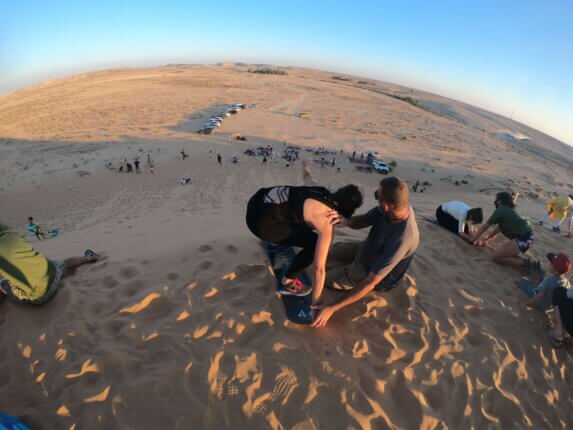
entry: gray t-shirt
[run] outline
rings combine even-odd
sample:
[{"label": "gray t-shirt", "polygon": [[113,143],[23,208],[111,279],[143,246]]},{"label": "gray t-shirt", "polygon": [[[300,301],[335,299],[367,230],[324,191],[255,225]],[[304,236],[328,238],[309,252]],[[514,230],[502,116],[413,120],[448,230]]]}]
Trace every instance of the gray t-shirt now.
[{"label": "gray t-shirt", "polygon": [[419,234],[413,209],[409,207],[409,215],[406,221],[398,223],[389,223],[387,215],[381,212],[377,206],[366,213],[365,219],[368,224],[372,226],[365,241],[361,243],[358,253],[358,261],[365,266],[367,270],[385,278],[399,262],[413,255],[417,248],[419,243]]},{"label": "gray t-shirt", "polygon": [[553,305],[553,295],[555,288],[560,287],[569,288],[570,286],[568,279],[564,277],[552,275],[545,278],[542,281],[536,289],[537,293],[543,293],[543,297],[541,301],[537,306],[541,309],[551,309]]}]

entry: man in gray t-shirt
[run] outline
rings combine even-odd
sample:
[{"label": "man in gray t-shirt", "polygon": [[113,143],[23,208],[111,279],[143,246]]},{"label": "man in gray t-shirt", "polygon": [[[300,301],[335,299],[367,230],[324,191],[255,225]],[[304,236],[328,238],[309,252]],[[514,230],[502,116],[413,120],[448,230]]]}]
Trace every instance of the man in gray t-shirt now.
[{"label": "man in gray t-shirt", "polygon": [[324,326],[333,314],[344,307],[361,299],[374,289],[388,290],[395,287],[406,271],[419,243],[419,234],[413,210],[409,204],[408,186],[403,180],[393,177],[382,179],[375,195],[379,205],[363,215],[355,216],[350,219],[337,218],[339,225],[357,229],[371,227],[366,239],[362,242],[338,243],[333,245],[329,253],[327,266],[337,265],[327,272],[325,286],[340,290],[352,290],[339,300],[327,306],[321,305],[314,307],[320,310],[313,323],[315,327]]},{"label": "man in gray t-shirt", "polygon": [[552,309],[553,305],[553,294],[555,290],[560,287],[566,288],[570,288],[570,283],[566,275],[560,267],[554,267],[550,257],[554,257],[556,255],[551,253],[547,255],[551,264],[550,269],[553,274],[544,278],[537,287],[530,281],[526,277],[519,280],[518,285],[525,294],[529,297],[526,301],[526,305],[531,306],[535,306],[539,309],[544,311]]}]

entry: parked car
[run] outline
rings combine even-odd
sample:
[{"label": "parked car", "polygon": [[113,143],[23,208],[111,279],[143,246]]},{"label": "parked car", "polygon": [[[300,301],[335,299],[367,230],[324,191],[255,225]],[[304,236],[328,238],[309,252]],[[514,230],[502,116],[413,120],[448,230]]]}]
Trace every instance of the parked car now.
[{"label": "parked car", "polygon": [[215,130],[215,128],[213,127],[203,127],[203,128],[197,131],[197,133],[202,134],[212,134]]},{"label": "parked car", "polygon": [[235,108],[231,108],[228,112],[233,115],[238,113],[240,109]]},{"label": "parked car", "polygon": [[374,160],[372,163],[372,167],[379,173],[384,174],[388,174],[390,173],[390,169],[388,165],[382,161]]},{"label": "parked car", "polygon": [[234,108],[242,109],[246,108],[246,105],[242,103],[235,103],[231,106]]}]

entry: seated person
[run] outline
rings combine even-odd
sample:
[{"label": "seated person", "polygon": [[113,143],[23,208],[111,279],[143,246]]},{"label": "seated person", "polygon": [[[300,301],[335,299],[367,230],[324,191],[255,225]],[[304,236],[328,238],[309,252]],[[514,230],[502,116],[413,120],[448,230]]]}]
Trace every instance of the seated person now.
[{"label": "seated person", "polygon": [[522,278],[518,284],[521,289],[529,298],[526,302],[526,305],[531,307],[535,306],[541,310],[551,310],[553,303],[553,294],[556,288],[570,288],[570,283],[566,275],[570,268],[570,262],[567,256],[562,253],[555,254],[549,253],[547,257],[550,263],[550,270],[552,275],[545,277],[540,284],[536,287],[526,278]]},{"label": "seated person", "polygon": [[35,251],[29,243],[16,233],[12,232],[0,232],[0,300],[6,296],[11,300],[18,303],[39,305],[47,302],[56,294],[62,278],[67,272],[87,263],[97,262],[99,256],[92,251],[87,250],[83,257],[73,257],[66,260],[50,260]]},{"label": "seated person", "polygon": [[[557,287],[553,294],[553,310],[555,329],[550,332],[550,336],[555,346],[560,346],[563,344],[564,334],[564,328],[573,337],[573,289],[569,288]],[[568,274],[571,270],[571,263],[568,258],[564,264]]]},{"label": "seated person", "polygon": [[451,232],[456,233],[466,241],[472,241],[473,227],[478,224],[481,224],[483,220],[483,212],[481,208],[472,208],[463,202],[457,201],[451,201],[442,204],[436,211],[436,218],[439,224]]},{"label": "seated person", "polygon": [[45,234],[40,230],[40,226],[39,226],[34,222],[33,217],[29,217],[28,220],[29,224],[28,225],[28,230],[32,233],[34,233],[38,239],[42,238],[46,238]]}]

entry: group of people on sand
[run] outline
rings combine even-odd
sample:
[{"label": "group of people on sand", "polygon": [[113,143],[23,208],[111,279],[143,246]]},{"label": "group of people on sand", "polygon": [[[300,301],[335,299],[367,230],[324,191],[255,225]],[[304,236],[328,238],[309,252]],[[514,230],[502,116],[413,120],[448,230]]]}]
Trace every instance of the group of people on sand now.
[{"label": "group of people on sand", "polygon": [[[312,294],[313,327],[324,327],[336,312],[360,300],[373,290],[387,291],[396,287],[410,265],[419,244],[419,234],[415,213],[409,202],[409,186],[398,177],[385,177],[373,191],[377,205],[360,214],[355,214],[363,204],[363,192],[355,185],[349,184],[332,192],[315,181],[308,166],[303,162],[304,186],[282,185],[259,189],[247,203],[246,223],[250,231],[259,238],[272,244],[300,248],[280,282],[279,294],[302,296]],[[544,280],[537,286],[526,280],[520,280],[520,287],[528,295],[527,304],[542,309],[553,308],[556,328],[550,334],[555,345],[563,344],[564,329],[573,335],[573,293],[568,278],[572,264],[565,253],[548,253],[551,275],[545,278],[540,261],[528,258],[524,254],[534,245],[534,234],[531,223],[518,213],[513,195],[507,191],[495,195],[493,212],[484,223],[483,208],[474,208],[460,201],[442,203],[435,212],[436,222],[472,245],[492,248],[491,259],[495,262],[535,272]],[[6,296],[19,303],[42,304],[51,299],[59,287],[61,278],[70,271],[84,264],[97,261],[100,256],[88,249],[82,257],[74,257],[64,261],[48,259],[36,252],[28,242],[15,232],[0,232],[0,299]],[[369,229],[365,240],[332,243],[334,228]],[[299,279],[299,274],[314,262],[311,285],[305,285]],[[328,303],[323,301],[324,287],[343,292],[337,299]],[[563,221],[563,202],[559,201],[547,209]],[[491,241],[501,233],[508,240],[499,247],[492,246]],[[570,215],[572,206],[569,200],[564,213]],[[217,162],[221,165],[222,157],[217,151]]]},{"label": "group of people on sand", "polygon": [[[394,288],[406,272],[419,243],[419,235],[414,212],[409,203],[409,193],[407,184],[399,178],[389,177],[382,180],[374,192],[378,205],[361,215],[353,215],[363,202],[363,194],[356,185],[350,184],[332,192],[314,181],[308,166],[304,166],[303,175],[305,186],[278,186],[260,189],[250,199],[247,206],[246,223],[251,232],[258,237],[273,244],[303,248],[295,257],[282,280],[279,290],[279,294],[304,296],[312,293],[312,307],[314,314],[312,327],[324,327],[335,312],[360,300],[374,289],[387,290]],[[334,227],[348,227],[354,229],[371,228],[365,241],[341,242],[332,245]],[[324,287],[347,292],[337,300],[328,304],[321,301]],[[312,286],[303,284],[298,278],[299,274],[313,262]]]},{"label": "group of people on sand", "polygon": [[[546,277],[540,261],[522,256],[534,245],[534,233],[531,223],[516,211],[515,195],[508,192],[501,192],[496,194],[494,203],[495,209],[487,221],[479,227],[483,220],[483,208],[472,208],[461,201],[452,201],[444,203],[437,208],[435,216],[439,225],[456,234],[474,246],[487,246],[494,251],[491,258],[495,263],[512,265],[514,267],[536,272],[541,282],[536,286],[525,277],[518,282],[519,287],[527,296],[526,305],[543,310],[553,309],[555,329],[549,333],[553,342],[557,346],[562,345],[564,335],[563,326],[573,336],[573,292],[568,277],[571,270],[571,261],[565,253],[547,253],[551,275]],[[548,211],[543,220],[552,213],[556,213],[559,224],[563,221],[573,206],[573,197],[569,195],[564,199],[553,199],[548,202]],[[495,248],[489,242],[500,233],[508,239],[502,246]],[[484,234],[494,225],[494,230],[484,237]]]},{"label": "group of people on sand", "polygon": [[[332,192],[316,183],[312,178],[310,170],[305,165],[303,173],[305,186],[277,186],[259,189],[247,203],[246,225],[254,235],[272,244],[300,248],[282,279],[280,279],[279,294],[303,296],[312,293],[313,327],[323,327],[337,311],[361,299],[374,289],[385,291],[394,288],[406,272],[419,244],[419,234],[414,212],[409,203],[409,188],[403,180],[395,177],[388,177],[382,180],[374,193],[378,205],[362,215],[353,215],[363,203],[363,193],[354,185],[350,184]],[[540,261],[521,256],[531,248],[534,242],[532,224],[517,212],[514,195],[508,192],[496,193],[494,203],[495,209],[485,223],[482,208],[473,208],[463,202],[453,201],[442,204],[436,210],[437,223],[475,246],[486,246],[494,250],[491,258],[495,263],[509,265],[538,273],[542,278],[544,273]],[[552,302],[556,329],[549,334],[556,345],[563,342],[564,329],[573,335],[573,294],[568,278],[572,263],[564,253],[549,253],[548,258],[552,275],[544,278],[538,287],[530,285],[528,305],[535,305],[545,297],[545,303]],[[332,243],[334,227],[349,227],[355,229],[371,227],[365,241]],[[323,303],[322,295],[324,287],[346,292],[332,303]],[[304,285],[299,279],[299,274],[313,262],[312,285]],[[509,240],[497,248],[490,242],[501,233]]]},{"label": "group of people on sand", "polygon": [[[134,157],[133,164],[125,158],[118,168],[118,172],[125,172],[129,173],[133,172],[140,173],[141,169],[140,167],[141,163],[139,157]],[[155,173],[154,172],[155,164],[151,158],[151,154],[147,154],[147,165],[151,174]],[[188,154],[184,154],[183,158],[184,160],[186,155],[188,158]],[[112,166],[110,162],[108,166]],[[181,152],[184,153],[184,151]],[[135,171],[134,169],[135,166]]]}]

